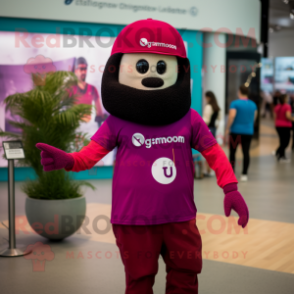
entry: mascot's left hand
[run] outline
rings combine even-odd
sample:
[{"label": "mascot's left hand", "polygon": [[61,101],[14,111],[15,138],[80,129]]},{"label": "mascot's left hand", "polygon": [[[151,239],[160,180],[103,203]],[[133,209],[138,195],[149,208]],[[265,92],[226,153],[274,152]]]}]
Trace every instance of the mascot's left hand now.
[{"label": "mascot's left hand", "polygon": [[231,211],[232,209],[236,211],[239,216],[238,224],[244,228],[245,228],[248,222],[249,218],[249,211],[246,203],[244,199],[240,193],[238,191],[237,184],[235,183],[230,183],[232,184],[227,184],[223,189],[225,195],[224,202],[224,209],[226,217],[230,216]]}]

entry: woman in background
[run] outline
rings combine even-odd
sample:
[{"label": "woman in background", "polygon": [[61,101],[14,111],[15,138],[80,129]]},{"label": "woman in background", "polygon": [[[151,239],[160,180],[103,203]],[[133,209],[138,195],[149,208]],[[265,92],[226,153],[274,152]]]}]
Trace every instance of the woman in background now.
[{"label": "woman in background", "polygon": [[[219,124],[220,118],[221,117],[220,113],[220,108],[218,105],[217,100],[213,92],[208,90],[205,94],[205,96],[206,104],[203,113],[203,119],[205,123],[206,123],[211,132],[214,137],[216,137],[216,131]],[[206,165],[207,173],[205,175],[209,176],[211,171],[211,170],[209,166],[206,161]]]},{"label": "woman in background", "polygon": [[220,119],[220,107],[219,107],[215,96],[213,92],[208,90],[205,94],[206,105],[205,106],[203,114],[203,119],[204,121],[208,126],[210,130],[214,137],[216,137],[216,130],[218,126]]},{"label": "woman in background", "polygon": [[278,161],[285,162],[289,162],[290,160],[286,158],[285,154],[285,150],[287,147],[290,141],[290,137],[292,126],[293,119],[291,115],[291,106],[287,103],[288,101],[288,94],[284,94],[280,96],[279,101],[281,103],[274,107],[274,117],[276,129],[279,136],[280,144],[276,152],[276,156],[278,160]]},{"label": "woman in background", "polygon": [[256,104],[252,101],[248,99],[249,89],[244,85],[240,85],[238,93],[238,99],[231,102],[228,119],[226,131],[226,137],[230,134],[229,142],[230,146],[230,161],[234,170],[235,166],[235,155],[237,148],[238,144],[240,143],[242,147],[243,157],[243,168],[242,175],[240,180],[244,182],[248,180],[247,174],[249,166],[250,160],[250,155],[249,153],[251,141],[254,133],[254,122],[257,116],[257,108]]}]

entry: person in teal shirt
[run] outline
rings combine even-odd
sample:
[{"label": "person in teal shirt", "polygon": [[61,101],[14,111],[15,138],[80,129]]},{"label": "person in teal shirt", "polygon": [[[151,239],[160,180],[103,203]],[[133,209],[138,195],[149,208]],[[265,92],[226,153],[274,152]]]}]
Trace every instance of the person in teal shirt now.
[{"label": "person in teal shirt", "polygon": [[248,99],[249,89],[245,85],[241,85],[238,92],[239,99],[231,102],[228,121],[226,131],[226,135],[230,134],[229,138],[230,152],[230,161],[234,170],[235,166],[235,155],[237,148],[240,142],[242,147],[243,157],[243,168],[242,175],[240,181],[247,181],[248,179],[247,173],[248,171],[250,160],[250,155],[249,153],[252,137],[254,133],[254,122],[257,116],[257,108],[256,104],[252,101]]}]

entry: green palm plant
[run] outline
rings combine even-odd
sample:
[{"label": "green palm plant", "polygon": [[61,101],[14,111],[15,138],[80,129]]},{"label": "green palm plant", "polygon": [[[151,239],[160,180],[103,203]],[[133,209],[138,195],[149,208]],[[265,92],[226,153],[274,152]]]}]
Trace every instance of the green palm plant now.
[{"label": "green palm plant", "polygon": [[70,94],[69,90],[72,86],[77,84],[76,76],[72,73],[63,71],[59,71],[42,76],[36,74],[32,75],[35,86],[34,90],[24,93],[19,93],[9,96],[5,100],[6,106],[12,113],[17,115],[21,118],[21,122],[12,121],[8,122],[15,127],[22,130],[20,134],[16,133],[6,132],[0,130],[0,136],[12,139],[22,140],[26,158],[21,163],[31,166],[37,175],[37,179],[33,181],[27,181],[23,187],[24,192],[31,198],[44,199],[61,199],[74,198],[82,196],[80,189],[81,185],[87,185],[93,188],[89,183],[82,181],[73,181],[69,174],[64,170],[60,170],[49,172],[44,172],[40,160],[40,150],[35,147],[36,144],[42,142],[61,149],[67,152],[77,151],[78,147],[74,144],[83,140],[82,145],[86,144],[85,134],[75,132],[85,115],[91,115],[92,106],[84,104],[76,104],[74,96]]}]

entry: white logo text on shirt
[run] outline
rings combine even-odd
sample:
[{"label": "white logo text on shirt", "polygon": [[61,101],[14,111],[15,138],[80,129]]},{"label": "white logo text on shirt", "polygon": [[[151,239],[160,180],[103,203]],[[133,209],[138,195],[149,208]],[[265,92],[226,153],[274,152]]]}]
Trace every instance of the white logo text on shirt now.
[{"label": "white logo text on shirt", "polygon": [[[175,142],[176,143],[185,143],[185,138],[182,136],[176,136],[170,137],[172,136],[166,137],[161,137],[155,138],[145,139],[145,143],[143,140],[144,140],[144,136],[142,134],[138,133],[137,133],[132,136],[132,141],[135,146],[139,147],[143,145],[143,141],[145,144],[146,148],[151,148],[153,144],[154,145],[157,145],[162,144]],[[137,144],[138,141],[140,141],[140,144]]]}]

